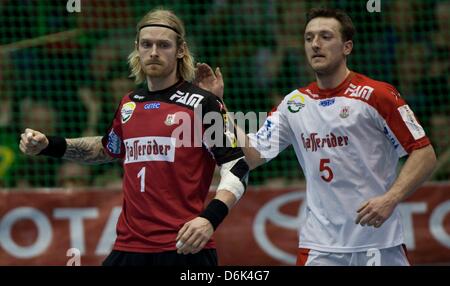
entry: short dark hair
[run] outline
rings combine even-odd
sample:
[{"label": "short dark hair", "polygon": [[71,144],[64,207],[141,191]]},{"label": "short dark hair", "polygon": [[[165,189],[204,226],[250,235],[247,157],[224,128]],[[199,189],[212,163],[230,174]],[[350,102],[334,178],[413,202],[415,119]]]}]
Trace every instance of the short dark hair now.
[{"label": "short dark hair", "polygon": [[333,18],[337,20],[341,24],[341,28],[340,30],[343,41],[347,41],[352,40],[354,35],[356,32],[355,28],[351,19],[344,11],[338,9],[328,8],[313,8],[307,13],[306,17],[305,30],[307,25],[312,19],[320,17],[327,18]]}]

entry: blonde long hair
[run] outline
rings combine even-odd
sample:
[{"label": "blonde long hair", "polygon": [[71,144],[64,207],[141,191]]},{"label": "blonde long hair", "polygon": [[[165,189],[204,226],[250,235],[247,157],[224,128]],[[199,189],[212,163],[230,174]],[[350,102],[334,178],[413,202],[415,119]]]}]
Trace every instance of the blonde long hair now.
[{"label": "blonde long hair", "polygon": [[[183,22],[172,11],[159,7],[147,13],[138,23],[136,27],[136,42],[139,43],[139,34],[142,27],[151,24],[160,24],[169,26],[178,31],[177,36],[176,44],[178,48],[186,42],[185,38],[185,30]],[[177,73],[180,77],[189,82],[193,80],[195,75],[194,58],[189,49],[187,42],[186,44],[183,58],[178,59]],[[137,46],[130,54],[128,57],[128,61],[131,71],[131,77],[135,77],[135,83],[140,84],[146,80],[146,75],[141,66]]]}]

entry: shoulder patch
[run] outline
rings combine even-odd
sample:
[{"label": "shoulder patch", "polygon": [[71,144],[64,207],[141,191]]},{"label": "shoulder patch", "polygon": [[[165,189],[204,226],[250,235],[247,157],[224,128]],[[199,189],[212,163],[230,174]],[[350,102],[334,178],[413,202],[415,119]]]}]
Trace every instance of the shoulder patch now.
[{"label": "shoulder patch", "polygon": [[133,113],[136,107],[136,103],[132,102],[127,102],[122,106],[121,113],[121,120],[122,124],[126,123],[132,116]]},{"label": "shoulder patch", "polygon": [[411,134],[414,138],[416,140],[417,140],[425,136],[425,133],[423,128],[422,127],[416,119],[412,110],[410,109],[408,105],[404,105],[397,108],[402,118]]},{"label": "shoulder patch", "polygon": [[305,99],[303,95],[299,92],[297,92],[292,95],[289,98],[286,103],[287,105],[288,110],[292,113],[296,113],[300,111],[305,105]]}]

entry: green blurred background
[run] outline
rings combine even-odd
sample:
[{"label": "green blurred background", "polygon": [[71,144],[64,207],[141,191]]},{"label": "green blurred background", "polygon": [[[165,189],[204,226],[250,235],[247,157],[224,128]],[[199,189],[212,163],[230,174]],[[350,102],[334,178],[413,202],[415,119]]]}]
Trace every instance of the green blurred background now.
[{"label": "green blurred background", "polygon": [[[81,13],[67,13],[65,0],[0,0],[0,187],[15,188],[40,187],[119,187],[122,171],[119,163],[100,166],[83,166],[46,157],[24,157],[18,150],[19,135],[26,126],[49,134],[58,134],[69,137],[103,135],[108,127],[120,98],[135,86],[130,78],[126,59],[133,46],[136,22],[151,9],[160,5],[175,11],[185,22],[189,44],[197,61],[220,67],[225,79],[225,99],[230,110],[266,112],[275,107],[287,93],[312,81],[313,76],[305,60],[302,35],[306,11],[312,7],[329,6],[344,9],[352,18],[357,29],[354,50],[349,59],[350,69],[395,85],[414,111],[434,144],[439,160],[439,167],[432,180],[448,180],[450,176],[450,59],[450,1],[380,0],[382,12],[368,13],[365,0],[329,1],[258,0],[174,1],[101,0],[81,0]],[[250,184],[271,187],[284,187],[303,184],[303,176],[292,149],[290,147],[274,160],[251,173]],[[58,40],[48,41],[38,37],[64,32]]]}]

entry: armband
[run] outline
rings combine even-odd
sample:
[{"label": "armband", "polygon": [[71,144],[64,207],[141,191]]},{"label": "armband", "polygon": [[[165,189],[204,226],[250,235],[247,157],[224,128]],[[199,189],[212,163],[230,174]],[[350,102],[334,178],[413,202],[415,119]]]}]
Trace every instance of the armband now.
[{"label": "armband", "polygon": [[199,216],[204,218],[208,220],[211,224],[212,225],[214,230],[218,229],[217,228],[223,220],[227,215],[229,210],[228,211],[228,206],[223,202],[222,201],[217,199],[213,199]]},{"label": "armband", "polygon": [[67,147],[67,143],[65,138],[64,137],[56,136],[47,136],[48,141],[49,143],[47,147],[41,151],[38,155],[44,155],[57,158],[62,158],[64,155],[66,151]]}]

